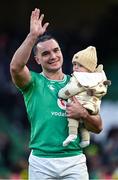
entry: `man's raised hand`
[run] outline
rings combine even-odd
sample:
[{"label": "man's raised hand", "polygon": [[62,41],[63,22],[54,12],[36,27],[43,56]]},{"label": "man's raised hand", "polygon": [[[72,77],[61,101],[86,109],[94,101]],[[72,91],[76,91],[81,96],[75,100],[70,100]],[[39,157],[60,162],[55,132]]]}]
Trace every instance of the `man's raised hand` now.
[{"label": "man's raised hand", "polygon": [[44,18],[44,14],[42,14],[40,13],[40,9],[35,8],[35,9],[36,10],[32,11],[30,21],[30,32],[33,36],[37,38],[39,36],[44,34],[49,24],[48,22],[47,22],[43,24],[42,23]]}]

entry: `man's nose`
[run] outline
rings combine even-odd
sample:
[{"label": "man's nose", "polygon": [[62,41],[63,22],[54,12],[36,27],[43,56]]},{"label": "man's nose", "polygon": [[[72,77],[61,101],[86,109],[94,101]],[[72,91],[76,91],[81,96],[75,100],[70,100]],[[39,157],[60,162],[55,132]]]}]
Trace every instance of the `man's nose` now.
[{"label": "man's nose", "polygon": [[52,60],[53,59],[56,57],[56,54],[53,52],[52,51],[50,55]]}]

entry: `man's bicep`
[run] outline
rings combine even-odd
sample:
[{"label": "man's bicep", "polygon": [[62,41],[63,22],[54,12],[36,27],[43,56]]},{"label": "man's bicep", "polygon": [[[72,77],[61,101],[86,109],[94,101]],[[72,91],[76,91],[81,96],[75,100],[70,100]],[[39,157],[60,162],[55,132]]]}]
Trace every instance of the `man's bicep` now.
[{"label": "man's bicep", "polygon": [[22,70],[23,71],[21,71],[17,73],[18,72],[13,72],[12,70],[11,74],[12,80],[14,84],[20,88],[24,87],[24,86],[30,82],[31,78],[30,72],[28,68],[27,67],[26,65]]}]

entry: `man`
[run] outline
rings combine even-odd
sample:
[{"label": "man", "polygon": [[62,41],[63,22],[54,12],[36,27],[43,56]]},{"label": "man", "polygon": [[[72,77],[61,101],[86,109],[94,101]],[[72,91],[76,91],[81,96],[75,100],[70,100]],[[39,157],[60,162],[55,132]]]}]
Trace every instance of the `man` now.
[{"label": "man", "polygon": [[[58,91],[68,83],[70,77],[64,74],[62,71],[63,58],[61,50],[57,41],[53,38],[49,36],[42,36],[45,32],[47,28],[49,23],[45,23],[42,26],[44,15],[40,14],[40,10],[36,8],[34,11],[32,11],[30,22],[30,31],[26,38],[22,44],[15,53],[12,59],[10,66],[10,70],[13,82],[21,91],[24,97],[26,108],[31,126],[31,137],[30,142],[31,154],[29,158],[29,179],[35,180],[39,179],[43,180],[48,179],[73,179],[77,180],[79,179],[88,180],[88,174],[86,164],[86,159],[80,147],[78,142],[80,141],[79,136],[75,142],[70,143],[67,147],[63,147],[62,144],[63,140],[66,138],[68,133],[67,128],[67,117],[78,119],[83,118],[85,122],[87,128],[92,131],[98,133],[101,131],[102,127],[101,119],[99,115],[94,116],[90,116],[86,110],[81,105],[73,96],[73,104],[67,104],[67,109],[65,114],[65,102],[58,98]],[[36,62],[41,65],[42,69],[42,73],[37,73],[30,71],[26,65],[30,56],[32,49],[35,44],[35,56]]]}]

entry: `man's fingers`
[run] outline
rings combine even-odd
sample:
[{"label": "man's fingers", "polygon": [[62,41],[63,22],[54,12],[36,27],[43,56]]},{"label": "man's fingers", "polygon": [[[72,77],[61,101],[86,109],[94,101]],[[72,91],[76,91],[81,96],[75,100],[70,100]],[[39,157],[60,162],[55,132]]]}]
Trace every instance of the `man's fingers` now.
[{"label": "man's fingers", "polygon": [[35,7],[34,14],[35,18],[38,20],[40,12],[40,10],[36,8]]},{"label": "man's fingers", "polygon": [[44,18],[44,14],[41,14],[40,18],[38,19],[42,22]]},{"label": "man's fingers", "polygon": [[46,30],[49,24],[48,22],[43,25],[44,30]]},{"label": "man's fingers", "polygon": [[40,10],[36,8],[35,8],[33,12],[32,10],[31,18],[33,19],[37,19],[38,20],[40,12]]},{"label": "man's fingers", "polygon": [[77,102],[78,102],[77,98],[74,96],[72,96],[71,100],[76,103]]}]

